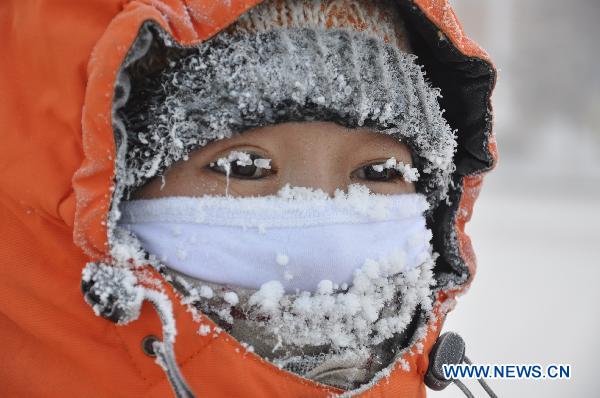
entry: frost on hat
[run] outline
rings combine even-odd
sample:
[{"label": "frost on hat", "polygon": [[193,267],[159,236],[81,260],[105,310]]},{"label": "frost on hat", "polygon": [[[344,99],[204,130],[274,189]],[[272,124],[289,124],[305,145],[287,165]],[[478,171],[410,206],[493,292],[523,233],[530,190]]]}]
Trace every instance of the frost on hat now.
[{"label": "frost on hat", "polygon": [[[452,160],[456,145],[455,135],[442,115],[437,99],[441,94],[427,82],[415,56],[400,48],[402,29],[396,31],[384,24],[375,29],[372,20],[380,18],[364,9],[360,20],[358,12],[341,14],[339,3],[359,3],[339,0],[307,3],[321,5],[316,8],[291,7],[289,1],[275,1],[271,7],[258,8],[241,19],[240,24],[195,47],[180,47],[156,26],[145,26],[151,42],[136,55],[138,65],[130,60],[128,101],[121,113],[124,124],[123,138],[126,142],[124,169],[121,175],[128,191],[141,185],[196,149],[213,140],[227,138],[251,128],[294,121],[331,121],[350,128],[363,126],[401,139],[412,148],[422,177],[417,188],[426,194],[433,208],[446,194],[454,167]],[[336,27],[345,25],[344,18],[351,23],[349,28]],[[268,14],[276,23],[266,24]],[[157,61],[157,53],[162,54],[163,62]]]},{"label": "frost on hat", "polygon": [[234,30],[238,32],[265,32],[277,28],[347,29],[362,32],[372,37],[378,38],[392,45],[405,52],[411,52],[408,36],[405,25],[397,4],[391,0],[306,0],[302,1],[294,0],[267,0],[240,17],[230,30]]}]

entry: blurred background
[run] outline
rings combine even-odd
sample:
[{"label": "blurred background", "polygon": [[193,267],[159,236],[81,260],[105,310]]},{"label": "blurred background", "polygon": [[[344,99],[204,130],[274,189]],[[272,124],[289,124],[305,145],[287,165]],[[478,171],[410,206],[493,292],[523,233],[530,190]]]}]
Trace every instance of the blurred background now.
[{"label": "blurred background", "polygon": [[[467,34],[489,52],[499,69],[499,79],[494,95],[495,125],[500,157],[498,168],[488,176],[468,229],[478,258],[478,274],[468,294],[460,298],[457,307],[448,317],[445,329],[459,332],[467,341],[467,354],[474,363],[568,363],[572,365],[572,379],[567,381],[493,380],[489,382],[500,397],[600,397],[600,388],[595,385],[600,353],[600,150],[600,0],[561,1],[557,0],[450,0]],[[465,397],[454,385],[444,391],[428,393],[433,397]],[[477,398],[487,396],[475,382],[465,381]]]}]

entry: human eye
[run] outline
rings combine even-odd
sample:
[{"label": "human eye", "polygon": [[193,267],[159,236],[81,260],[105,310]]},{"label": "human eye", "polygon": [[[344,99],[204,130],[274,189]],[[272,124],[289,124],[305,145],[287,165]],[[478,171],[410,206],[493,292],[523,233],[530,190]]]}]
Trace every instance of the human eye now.
[{"label": "human eye", "polygon": [[272,174],[271,165],[271,159],[267,159],[255,152],[239,151],[232,151],[226,156],[222,157],[211,163],[207,166],[210,170],[224,174],[229,177],[241,179],[260,179]]},{"label": "human eye", "polygon": [[419,175],[418,171],[409,164],[404,164],[393,157],[384,161],[371,163],[360,167],[351,173],[351,177],[364,180],[376,182],[391,182],[395,181],[414,182],[418,180]]},{"label": "human eye", "polygon": [[383,163],[373,163],[361,167],[353,171],[351,175],[354,178],[371,181],[380,182],[388,182],[396,180],[403,177],[401,172],[394,168],[386,168]]}]

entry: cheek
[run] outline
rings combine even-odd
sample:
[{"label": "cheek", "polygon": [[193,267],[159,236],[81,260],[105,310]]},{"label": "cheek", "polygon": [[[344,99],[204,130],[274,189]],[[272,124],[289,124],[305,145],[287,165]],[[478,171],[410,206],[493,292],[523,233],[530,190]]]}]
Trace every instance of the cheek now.
[{"label": "cheek", "polygon": [[[229,183],[229,187],[228,191],[231,196],[260,196],[275,195],[283,186],[276,178],[266,178],[254,180],[246,180],[231,178]],[[226,183],[223,183],[219,195],[224,195]]]},{"label": "cheek", "polygon": [[195,178],[191,184],[189,189],[193,192],[193,196],[214,195],[218,195],[225,191],[225,185],[219,181],[215,179],[203,178]]},{"label": "cheek", "polygon": [[174,177],[170,183],[167,179],[166,188],[171,183],[171,188],[185,194],[184,196],[225,195],[226,183],[224,176],[222,176],[209,170],[203,169],[199,169],[180,174]]}]

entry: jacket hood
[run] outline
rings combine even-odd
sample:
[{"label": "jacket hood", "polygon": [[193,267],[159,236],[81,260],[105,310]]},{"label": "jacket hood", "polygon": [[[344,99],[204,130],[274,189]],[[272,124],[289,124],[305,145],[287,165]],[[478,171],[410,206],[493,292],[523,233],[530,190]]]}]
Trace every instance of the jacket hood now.
[{"label": "jacket hood", "polygon": [[[116,160],[122,147],[114,111],[126,98],[121,71],[134,60],[130,55],[135,46],[149,46],[148,25],[158,26],[181,46],[194,46],[215,35],[260,1],[256,0],[219,1],[205,0],[97,0],[75,6],[14,0],[3,6],[12,20],[2,25],[9,40],[8,51],[21,62],[3,66],[2,98],[12,99],[0,111],[0,117],[8,131],[2,151],[2,206],[14,237],[41,247],[28,259],[29,269],[22,271],[20,259],[8,271],[28,286],[27,292],[34,290],[52,297],[54,316],[63,323],[53,336],[70,356],[81,358],[59,334],[75,328],[75,338],[86,340],[80,330],[104,330],[107,322],[93,318],[83,303],[73,307],[71,316],[81,323],[73,327],[61,309],[79,299],[71,289],[78,284],[80,268],[87,261],[111,261],[111,223],[121,191],[115,189]],[[459,134],[450,200],[439,207],[433,216],[434,249],[441,254],[435,270],[439,285],[435,310],[436,316],[420,339],[403,353],[408,367],[395,366],[388,378],[365,387],[361,396],[424,396],[423,376],[428,366],[427,354],[438,336],[446,312],[452,308],[453,298],[467,288],[475,275],[476,263],[470,241],[464,230],[483,180],[483,174],[493,167],[497,157],[493,133],[490,97],[495,81],[495,71],[487,54],[465,36],[447,1],[419,0],[397,0],[406,18],[412,45],[432,84],[442,90],[441,105],[450,124]],[[192,387],[207,396],[327,396],[338,391],[284,372],[254,355],[240,355],[241,345],[223,333],[216,338],[196,335],[197,324],[170,286],[163,283],[162,289],[175,305],[174,314],[178,327],[176,353],[182,369]],[[111,349],[106,351],[105,382],[126,385],[129,376],[142,380],[131,384],[132,393],[144,391],[145,396],[164,396],[170,389],[160,369],[137,348],[147,334],[160,334],[160,323],[147,304],[133,327],[110,329]],[[61,273],[61,282],[47,287],[35,274]],[[153,269],[140,270],[149,280],[161,280]],[[130,363],[115,365],[124,346]],[[2,249],[8,255],[21,256],[19,250]],[[229,382],[232,373],[239,377],[238,385]],[[24,294],[10,289],[15,298]],[[92,352],[102,357],[102,348]],[[216,362],[228,363],[226,370]],[[200,321],[213,325],[205,316]],[[83,256],[71,242],[83,250]]]},{"label": "jacket hood", "polygon": [[[111,191],[115,188],[116,155],[115,138],[119,141],[121,122],[115,116],[115,111],[127,101],[129,80],[125,70],[147,52],[149,47],[159,40],[155,24],[175,40],[171,48],[192,46],[201,43],[231,24],[240,15],[260,1],[210,2],[210,6],[198,1],[176,7],[153,1],[149,2],[129,2],[123,10],[112,22],[95,48],[88,66],[88,80],[83,117],[83,142],[85,158],[73,181],[78,200],[74,232],[76,242],[93,259],[106,259],[109,250],[108,243],[110,238],[109,213],[114,198],[119,198],[120,193]],[[441,254],[437,269],[438,277],[458,288],[468,286],[475,272],[475,262],[468,236],[464,232],[464,225],[468,220],[485,172],[492,168],[497,157],[495,140],[491,130],[492,120],[490,97],[495,81],[495,72],[487,54],[465,36],[449,5],[438,6],[425,1],[399,1],[398,5],[405,15],[413,49],[433,85],[440,88],[443,96],[440,102],[450,126],[458,132],[458,149],[454,160],[456,167],[448,202],[439,206],[433,218],[434,248]]]}]

